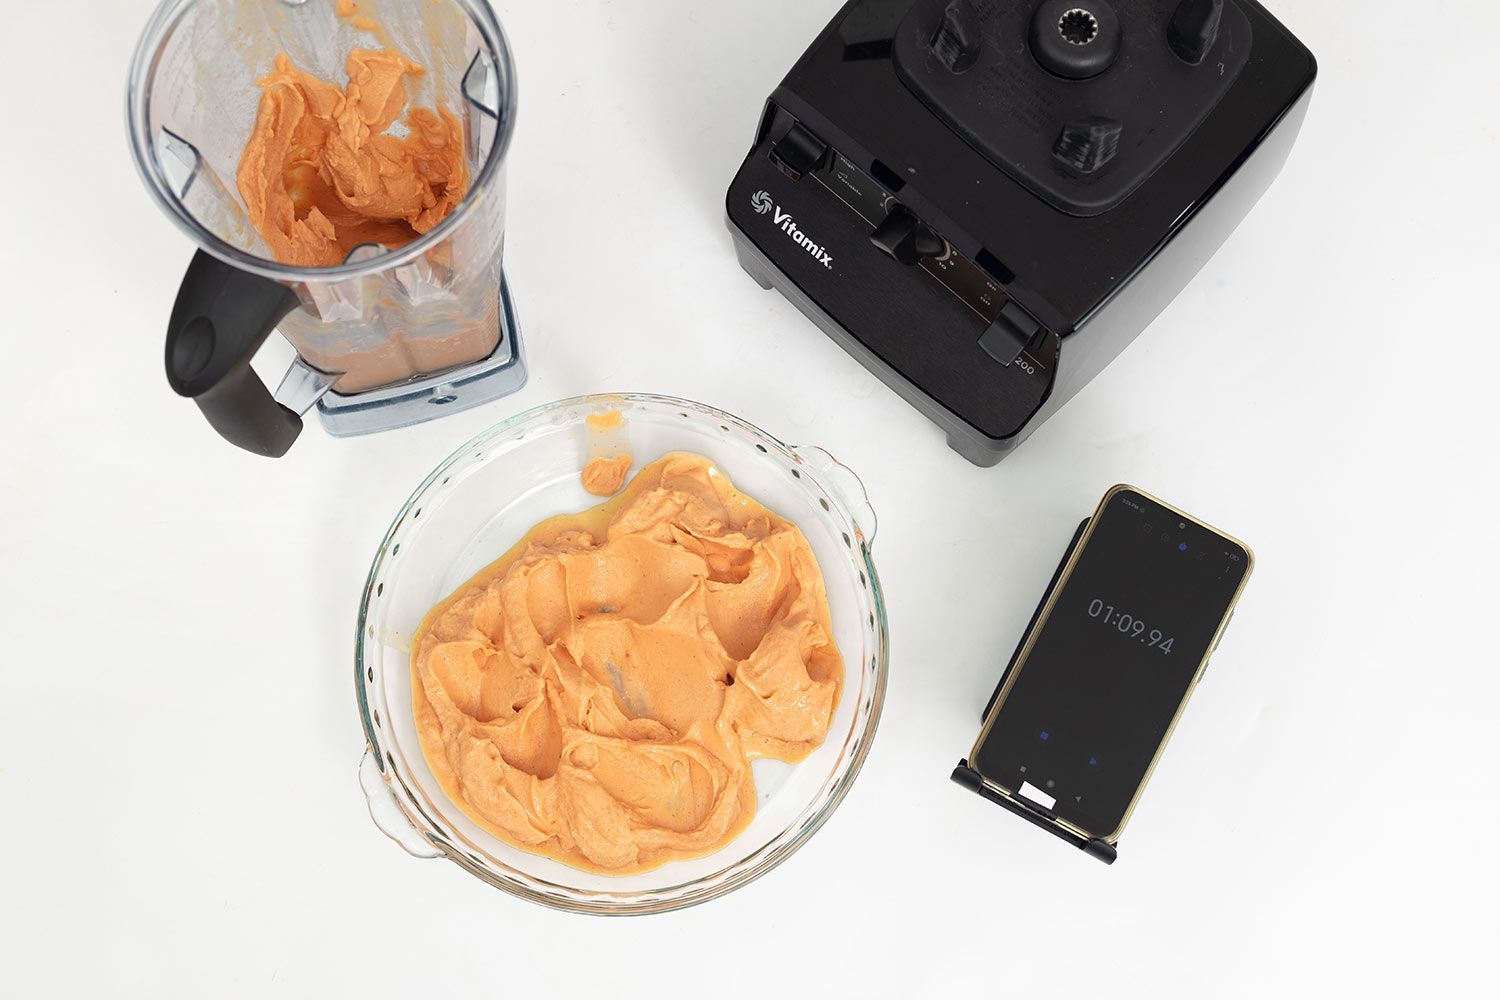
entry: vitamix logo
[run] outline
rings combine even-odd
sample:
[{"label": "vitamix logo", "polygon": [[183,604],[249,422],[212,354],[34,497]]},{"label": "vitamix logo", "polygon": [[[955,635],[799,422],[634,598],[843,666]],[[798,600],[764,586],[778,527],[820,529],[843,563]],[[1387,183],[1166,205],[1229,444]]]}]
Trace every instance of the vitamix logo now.
[{"label": "vitamix logo", "polygon": [[790,213],[784,211],[774,203],[770,194],[765,191],[760,191],[751,198],[751,206],[758,214],[766,215],[774,212],[773,223],[824,266],[832,271],[832,256],[821,246],[812,241],[806,234],[799,229]]}]

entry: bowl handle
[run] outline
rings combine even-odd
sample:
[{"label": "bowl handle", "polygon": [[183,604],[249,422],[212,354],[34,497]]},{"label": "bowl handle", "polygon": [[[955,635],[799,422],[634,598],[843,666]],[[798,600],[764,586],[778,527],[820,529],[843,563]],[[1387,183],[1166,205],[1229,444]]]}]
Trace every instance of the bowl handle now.
[{"label": "bowl handle", "polygon": [[862,480],[850,469],[821,447],[809,446],[793,446],[792,450],[800,460],[818,474],[819,481],[828,487],[853,521],[857,532],[866,545],[873,545],[878,527],[878,520]]},{"label": "bowl handle", "polygon": [[359,782],[366,799],[370,816],[376,827],[410,855],[422,859],[434,859],[444,857],[444,853],[413,825],[401,808],[389,783],[380,768],[378,760],[367,747],[358,769]]}]

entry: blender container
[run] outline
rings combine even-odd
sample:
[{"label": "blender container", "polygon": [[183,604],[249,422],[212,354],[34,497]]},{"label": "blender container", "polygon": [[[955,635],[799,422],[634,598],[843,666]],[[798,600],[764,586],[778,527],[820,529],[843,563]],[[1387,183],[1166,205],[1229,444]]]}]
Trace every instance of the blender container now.
[{"label": "blender container", "polygon": [[[164,0],[147,26],[131,68],[127,111],[132,154],[144,180],[162,208],[197,245],[168,325],[166,359],[169,382],[179,394],[193,399],[216,430],[230,442],[260,455],[283,456],[300,432],[303,415],[316,406],[328,432],[341,436],[399,428],[491,401],[523,386],[526,371],[503,265],[505,209],[504,162],[517,111],[513,59],[498,20],[486,0],[424,0],[420,3],[331,0]],[[284,51],[298,68],[343,85],[345,58],[354,49],[393,49],[427,70],[408,82],[408,108],[446,109],[462,123],[470,186],[466,197],[437,227],[401,248],[366,243],[335,267],[308,268],[279,264],[249,220],[235,182],[239,160],[256,121],[261,92],[256,84]],[[273,395],[249,364],[272,330],[278,329],[300,356]]]}]

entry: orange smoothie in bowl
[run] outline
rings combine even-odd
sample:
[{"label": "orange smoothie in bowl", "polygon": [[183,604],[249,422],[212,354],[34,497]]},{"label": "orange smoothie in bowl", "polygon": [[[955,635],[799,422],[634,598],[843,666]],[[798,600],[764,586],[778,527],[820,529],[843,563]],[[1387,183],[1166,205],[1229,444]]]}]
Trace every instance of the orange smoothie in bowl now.
[{"label": "orange smoothie in bowl", "polygon": [[617,496],[585,513],[551,518],[535,526],[518,544],[432,610],[415,637],[412,655],[412,698],[421,750],[444,792],[471,820],[510,845],[587,871],[623,876],[714,852],[740,833],[754,817],[756,797],[750,761],[761,756],[795,763],[824,742],[838,702],[845,669],[833,633],[823,575],[809,543],[798,529],[742,493],[706,458],[677,452],[643,468]]}]

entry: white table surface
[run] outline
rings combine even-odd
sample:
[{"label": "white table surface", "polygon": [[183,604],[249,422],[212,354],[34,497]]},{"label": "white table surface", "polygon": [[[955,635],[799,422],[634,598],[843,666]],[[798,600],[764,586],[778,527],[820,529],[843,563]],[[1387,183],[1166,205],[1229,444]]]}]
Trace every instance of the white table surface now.
[{"label": "white table surface", "polygon": [[[1123,357],[997,470],[976,470],[948,451],[940,434],[782,300],[757,288],[736,266],[721,205],[770,89],[839,6],[834,0],[501,2],[524,89],[512,157],[510,255],[535,374],[520,396],[416,430],[338,442],[311,427],[287,460],[264,462],[224,446],[163,382],[161,334],[191,247],[150,202],[128,159],[120,110],[128,57],[151,0],[84,5],[4,3],[8,77],[38,89],[7,101],[0,141],[0,300],[5,304],[0,585],[7,649],[0,677],[0,995],[154,996],[992,996],[1255,997],[1477,991],[1495,926],[1497,544],[1491,517],[1496,459],[1497,139],[1500,67],[1474,46],[1500,35],[1500,8],[1483,0],[1454,0],[1433,16],[1406,0],[1274,0],[1273,9],[1319,55],[1322,75],[1306,127],[1284,174],[1219,255]],[[614,389],[682,394],[729,409],[789,440],[825,446],[864,476],[882,521],[875,554],[889,597],[893,660],[886,710],[864,774],[828,826],[779,870],[725,899],[667,917],[614,921],[558,914],[498,893],[450,864],[409,859],[372,827],[354,777],[363,742],[351,688],[351,636],[361,582],[381,532],[415,483],[456,444],[498,419],[555,398]],[[1123,840],[1121,862],[1107,869],[949,783],[948,772],[976,736],[979,712],[1076,522],[1119,480],[1144,486],[1247,539],[1260,562],[1236,621]]]}]

